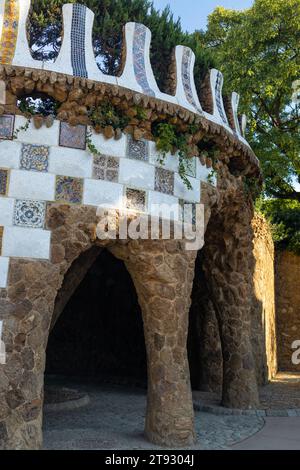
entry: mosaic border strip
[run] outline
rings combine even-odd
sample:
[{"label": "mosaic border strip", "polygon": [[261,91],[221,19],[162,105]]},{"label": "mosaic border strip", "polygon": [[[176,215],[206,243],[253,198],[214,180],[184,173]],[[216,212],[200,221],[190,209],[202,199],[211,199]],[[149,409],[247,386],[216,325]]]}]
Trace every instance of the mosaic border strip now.
[{"label": "mosaic border strip", "polygon": [[222,83],[222,76],[221,72],[218,71],[217,76],[215,90],[215,94],[216,102],[219,113],[222,120],[225,124],[229,124],[228,123],[227,117],[224,114],[222,103],[221,87]]},{"label": "mosaic border strip", "polygon": [[11,64],[14,58],[16,47],[17,40],[18,36],[19,18],[19,0],[5,0],[4,13],[3,22],[3,26],[0,45],[0,64]]},{"label": "mosaic border strip", "polygon": [[73,7],[72,19],[71,32],[71,62],[73,70],[73,75],[84,78],[88,78],[87,67],[86,69],[85,46],[85,35],[86,13],[86,7],[82,5],[78,4],[74,4]]},{"label": "mosaic border strip", "polygon": [[155,93],[150,87],[147,76],[146,72],[145,55],[145,49],[146,35],[147,31],[145,26],[136,22],[135,26],[133,42],[133,62],[135,77],[137,82],[140,86],[145,94],[155,97]]},{"label": "mosaic border strip", "polygon": [[194,98],[191,83],[192,78],[191,75],[191,70],[192,52],[189,48],[184,48],[182,59],[182,81],[186,97],[188,102],[201,114],[203,114],[203,112],[199,107],[196,102]]},{"label": "mosaic border strip", "polygon": [[10,169],[8,168],[2,168],[1,166],[0,171],[0,197],[6,197],[8,194],[9,183],[10,177]]}]

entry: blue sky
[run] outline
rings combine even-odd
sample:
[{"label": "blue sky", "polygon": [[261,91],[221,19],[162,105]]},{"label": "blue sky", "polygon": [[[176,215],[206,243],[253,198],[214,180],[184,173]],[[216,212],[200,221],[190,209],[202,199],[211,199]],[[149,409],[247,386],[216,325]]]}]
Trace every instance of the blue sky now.
[{"label": "blue sky", "polygon": [[248,8],[253,4],[253,0],[153,0],[156,8],[161,9],[170,4],[171,9],[176,17],[181,17],[182,26],[184,30],[193,31],[197,29],[205,29],[207,21],[207,17],[217,6],[221,6],[232,9],[243,9]]}]

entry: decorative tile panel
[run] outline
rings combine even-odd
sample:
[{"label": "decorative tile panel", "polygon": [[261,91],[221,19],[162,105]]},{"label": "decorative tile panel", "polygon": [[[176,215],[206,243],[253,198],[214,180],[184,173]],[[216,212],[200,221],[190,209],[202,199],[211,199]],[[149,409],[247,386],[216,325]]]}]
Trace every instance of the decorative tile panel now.
[{"label": "decorative tile panel", "polygon": [[147,76],[146,72],[145,55],[145,46],[147,30],[145,26],[141,24],[136,23],[135,26],[134,36],[133,43],[133,61],[135,77],[137,82],[142,89],[143,93],[149,96],[155,96],[154,91],[150,87]]},{"label": "decorative tile panel", "polygon": [[74,204],[79,204],[82,202],[83,188],[83,179],[63,176],[57,176],[56,179],[55,200],[61,202],[69,203]]},{"label": "decorative tile panel", "polygon": [[182,80],[183,86],[187,101],[200,113],[203,114],[202,110],[200,109],[195,100],[194,97],[191,83],[192,83],[191,69],[192,55],[192,51],[188,48],[185,47],[183,52],[182,61]]},{"label": "decorative tile panel", "polygon": [[166,170],[167,169],[157,167],[155,170],[155,191],[161,192],[161,193],[173,195],[174,191],[174,174],[172,171]]},{"label": "decorative tile panel", "polygon": [[86,7],[76,3],[73,7],[72,21],[71,32],[71,60],[73,71],[73,75],[79,77],[88,78],[88,75],[86,67],[85,50],[85,35],[86,13]]},{"label": "decorative tile panel", "polygon": [[222,106],[223,100],[221,91],[223,83],[223,80],[221,72],[218,71],[217,76],[215,91],[216,103],[220,116],[222,120],[225,124],[228,124],[228,121],[226,115],[224,114],[223,105]]},{"label": "decorative tile panel", "polygon": [[45,215],[46,203],[41,201],[25,200],[16,200],[14,210],[14,217],[13,221],[14,225],[22,227],[39,228],[43,228],[45,221]]},{"label": "decorative tile panel", "polygon": [[16,46],[18,34],[19,18],[19,0],[5,0],[4,12],[2,33],[0,41],[0,64],[11,64],[13,60],[15,53]]},{"label": "decorative tile panel", "polygon": [[190,159],[186,160],[186,175],[189,176],[196,178],[196,158],[194,157],[192,158],[188,158]]},{"label": "decorative tile panel", "polygon": [[9,170],[0,168],[0,196],[4,196],[7,194],[8,188],[9,174]]},{"label": "decorative tile panel", "polygon": [[149,160],[149,145],[148,141],[144,140],[134,140],[132,136],[128,133],[127,150],[127,154],[128,158],[139,160],[146,162],[150,161]]},{"label": "decorative tile panel", "polygon": [[126,207],[127,209],[136,211],[141,212],[145,212],[146,210],[146,192],[144,191],[130,188],[126,188]]},{"label": "decorative tile panel", "polygon": [[34,145],[28,144],[23,144],[21,153],[20,168],[24,170],[42,172],[48,172],[49,147],[45,146]]},{"label": "decorative tile panel", "polygon": [[12,115],[3,115],[1,116],[0,117],[0,139],[12,139],[14,130],[14,116]]},{"label": "decorative tile panel", "polygon": [[98,179],[105,180],[113,182],[118,182],[119,172],[119,159],[115,157],[109,156],[102,155],[94,157],[93,174],[93,178]]},{"label": "decorative tile panel", "polygon": [[2,226],[0,226],[0,257],[2,254],[2,247],[3,237],[4,227]]},{"label": "decorative tile panel", "polygon": [[72,148],[84,150],[86,149],[86,126],[83,125],[71,126],[67,123],[61,121],[60,127],[60,131],[59,144],[60,146]]}]

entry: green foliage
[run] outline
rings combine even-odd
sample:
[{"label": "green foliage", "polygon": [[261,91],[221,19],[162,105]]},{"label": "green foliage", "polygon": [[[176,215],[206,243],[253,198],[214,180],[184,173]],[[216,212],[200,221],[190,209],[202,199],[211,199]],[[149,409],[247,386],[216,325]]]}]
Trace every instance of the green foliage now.
[{"label": "green foliage", "polygon": [[300,255],[300,203],[296,201],[292,201],[269,199],[265,200],[261,198],[256,202],[256,209],[266,217],[271,224],[274,241],[279,249],[287,249]]},{"label": "green foliage", "polygon": [[50,115],[57,116],[57,111],[60,105],[60,103],[48,96],[42,96],[42,95],[38,97],[28,96],[23,97],[18,100],[18,107],[21,112],[25,114],[36,115],[41,115],[46,116]]},{"label": "green foliage", "polygon": [[188,189],[192,189],[192,185],[187,177],[187,174],[190,168],[191,164],[191,160],[188,155],[189,151],[189,148],[187,140],[187,134],[178,133],[175,125],[167,123],[160,123],[152,128],[153,135],[156,139],[156,147],[160,154],[158,158],[159,162],[163,164],[168,153],[174,154],[178,151],[179,161],[179,174],[184,183]]},{"label": "green foliage", "polygon": [[201,39],[204,47],[211,51],[214,59],[225,77],[225,93],[234,90],[241,94],[241,110],[247,114],[250,120],[247,137],[261,162],[264,174],[267,195],[300,201],[300,192],[295,189],[294,182],[300,182],[300,125],[299,107],[292,103],[292,83],[300,77],[300,0],[255,0],[252,8],[244,11],[227,10],[223,8],[217,8],[209,18],[208,31]]},{"label": "green foliage", "polygon": [[31,120],[31,118],[27,118],[27,120],[25,124],[16,129],[15,130],[13,134],[13,140],[17,139],[19,134],[21,131],[26,132],[28,130]]},{"label": "green foliage", "polygon": [[101,154],[101,153],[93,143],[92,138],[93,133],[92,128],[89,127],[87,130],[86,135],[86,145],[90,153],[94,156],[100,156]]},{"label": "green foliage", "polygon": [[[155,9],[151,0],[68,0],[68,3],[82,3],[95,12],[95,19],[93,35],[93,40],[95,55],[100,69],[105,73],[113,75],[118,73],[121,65],[121,52],[123,36],[122,31],[126,22],[133,21],[145,24],[152,32],[151,60],[155,75],[159,86],[163,89],[166,81],[173,48],[180,44],[192,47],[196,55],[195,73],[197,84],[200,84],[200,80],[207,72],[208,68],[214,65],[209,51],[203,49],[200,39],[202,35],[200,31],[190,35],[183,31],[179,20],[175,20],[168,6],[161,11]],[[54,59],[58,54],[61,44],[61,35],[62,27],[61,8],[66,0],[33,0],[30,30],[30,43],[35,59],[46,60]]]},{"label": "green foliage", "polygon": [[119,129],[123,130],[128,125],[129,119],[120,111],[112,104],[108,101],[104,101],[100,106],[90,109],[89,115],[91,122],[94,127],[99,126],[104,129],[107,126],[111,126],[115,129]]}]

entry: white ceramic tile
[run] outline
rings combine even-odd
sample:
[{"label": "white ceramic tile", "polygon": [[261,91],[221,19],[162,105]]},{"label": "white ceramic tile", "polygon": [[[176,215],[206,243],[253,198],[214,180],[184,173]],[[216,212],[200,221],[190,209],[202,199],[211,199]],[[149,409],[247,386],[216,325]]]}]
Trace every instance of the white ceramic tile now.
[{"label": "white ceramic tile", "polygon": [[[39,129],[35,129],[33,122],[30,123],[28,129],[25,131],[21,131],[19,132],[16,140],[21,142],[35,144],[51,146],[52,145],[58,145],[59,139],[59,121],[55,120],[52,126],[48,128],[44,125]],[[15,131],[26,124],[27,120],[22,116],[16,116],[15,123]]]},{"label": "white ceramic tile", "polygon": [[168,220],[179,220],[179,209],[178,198],[168,195],[160,193],[153,191],[149,191],[148,198],[148,213],[152,215],[157,217],[161,217]]},{"label": "white ceramic tile", "polygon": [[22,199],[27,199],[51,201],[54,200],[55,184],[55,175],[44,173],[33,172],[18,170],[12,170],[10,176],[9,192],[8,195],[15,198]]},{"label": "white ceramic tile", "polygon": [[9,264],[9,258],[0,256],[0,288],[5,288],[7,287],[7,283]]},{"label": "white ceramic tile", "polygon": [[50,246],[51,232],[40,229],[34,229],[18,227],[5,227],[4,229],[2,249],[2,255],[8,257],[34,258],[37,259],[49,259]]},{"label": "white ceramic tile", "polygon": [[155,167],[146,163],[135,160],[125,159],[120,159],[119,178],[119,182],[125,184],[125,185],[143,189],[154,189],[155,171]]},{"label": "white ceramic tile", "polygon": [[193,188],[193,189],[189,190],[179,175],[180,174],[175,174],[174,193],[174,195],[180,199],[183,199],[187,201],[194,202],[200,202],[201,193],[200,190],[200,184],[199,180],[195,178],[189,177],[188,178]]},{"label": "white ceramic tile", "polygon": [[3,226],[12,225],[13,216],[14,208],[14,199],[6,197],[0,197],[0,226]]},{"label": "white ceramic tile", "polygon": [[169,153],[166,156],[164,160],[164,164],[162,165],[161,166],[158,160],[158,157],[161,158],[161,156],[156,148],[156,143],[154,142],[149,142],[149,162],[154,165],[156,166],[160,166],[171,171],[178,172],[179,159],[177,154],[173,155]]},{"label": "white ceramic tile", "polygon": [[101,134],[93,133],[91,138],[92,142],[96,147],[99,152],[105,155],[120,157],[125,157],[126,153],[127,139],[125,134],[122,134],[122,138],[119,140],[111,139],[107,139]]},{"label": "white ceramic tile", "polygon": [[12,168],[16,169],[19,168],[21,151],[21,143],[13,141],[5,140],[0,140],[0,167],[8,168]]},{"label": "white ceramic tile", "polygon": [[48,172],[58,175],[77,177],[88,178],[92,176],[93,157],[89,152],[81,150],[65,148],[66,147],[50,147],[49,164]]},{"label": "white ceramic tile", "polygon": [[87,179],[84,184],[83,204],[87,205],[108,207],[111,208],[121,208],[123,204],[123,185],[116,183],[107,182],[107,181]]}]

